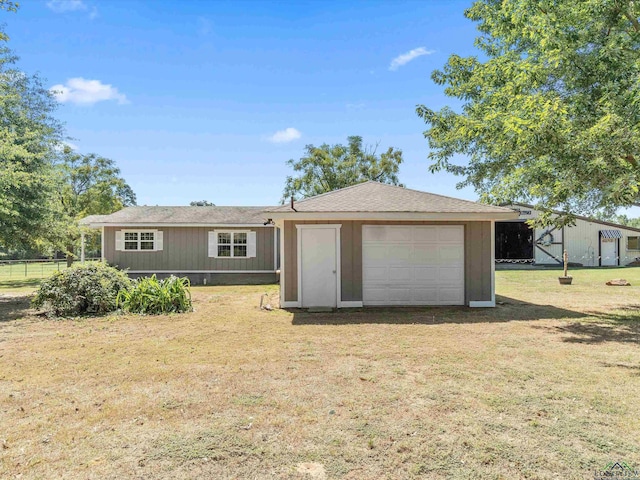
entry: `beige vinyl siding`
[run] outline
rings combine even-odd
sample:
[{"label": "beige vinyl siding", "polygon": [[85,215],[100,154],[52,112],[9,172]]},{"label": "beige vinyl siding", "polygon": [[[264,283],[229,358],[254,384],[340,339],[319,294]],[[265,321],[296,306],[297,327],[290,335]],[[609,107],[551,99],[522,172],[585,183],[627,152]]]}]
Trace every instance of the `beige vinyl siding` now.
[{"label": "beige vinyl siding", "polygon": [[362,301],[362,225],[463,225],[465,229],[465,303],[472,301],[491,301],[491,221],[475,222],[402,222],[378,221],[337,221],[284,221],[284,228],[284,301],[297,301],[297,237],[296,224],[341,224],[341,289],[342,301]]},{"label": "beige vinyl siding", "polygon": [[[108,263],[116,266],[134,271],[152,272],[157,271],[174,271],[178,272],[197,271],[224,271],[228,270],[267,271],[274,271],[274,238],[273,227],[247,228],[205,227],[164,227],[157,226],[143,228],[163,231],[163,250],[151,252],[131,251],[115,251],[115,231],[128,229],[121,227],[105,227],[104,232],[105,257]],[[208,233],[215,230],[256,231],[256,257],[250,258],[209,258],[208,253]]]}]

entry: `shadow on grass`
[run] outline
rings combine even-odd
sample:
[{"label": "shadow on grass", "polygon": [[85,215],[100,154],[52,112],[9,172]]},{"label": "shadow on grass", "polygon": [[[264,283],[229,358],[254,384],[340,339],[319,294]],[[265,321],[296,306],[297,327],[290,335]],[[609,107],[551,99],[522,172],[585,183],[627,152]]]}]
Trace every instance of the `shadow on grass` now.
[{"label": "shadow on grass", "polygon": [[623,320],[617,319],[613,316],[604,314],[598,317],[591,322],[575,322],[564,326],[548,327],[544,327],[565,334],[572,335],[564,338],[563,341],[568,343],[597,344],[606,342],[629,343],[633,343],[640,346],[640,322],[631,320],[625,316]]},{"label": "shadow on grass", "polygon": [[0,296],[0,323],[12,321],[22,318],[28,315],[28,311],[30,307],[30,297],[26,296],[20,296],[4,297]]},{"label": "shadow on grass", "polygon": [[506,297],[496,296],[497,308],[441,307],[372,307],[353,309],[336,310],[328,313],[310,313],[304,309],[289,309],[293,314],[292,325],[338,325],[361,324],[422,324],[429,325],[451,323],[488,323],[518,321],[529,321],[545,319],[571,319],[586,318],[590,315],[548,305],[538,305],[524,302]]},{"label": "shadow on grass", "polygon": [[0,294],[3,289],[9,290],[30,287],[36,287],[42,282],[43,278],[23,278],[19,279],[0,280]]},{"label": "shadow on grass", "polygon": [[601,365],[608,368],[619,368],[628,371],[631,375],[636,376],[640,376],[640,365],[631,365],[623,363],[616,363],[600,362]]}]

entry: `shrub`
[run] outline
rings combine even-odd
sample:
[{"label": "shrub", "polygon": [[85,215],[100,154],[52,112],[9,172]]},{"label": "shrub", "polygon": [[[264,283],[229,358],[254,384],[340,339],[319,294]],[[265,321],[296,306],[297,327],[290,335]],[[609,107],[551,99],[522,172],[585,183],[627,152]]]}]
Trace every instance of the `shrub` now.
[{"label": "shrub", "polygon": [[189,278],[178,278],[173,275],[163,280],[159,280],[154,276],[135,279],[130,289],[119,291],[117,302],[125,311],[142,314],[157,314],[186,312],[192,310]]},{"label": "shrub", "polygon": [[130,287],[131,283],[125,272],[101,263],[93,263],[82,265],[78,265],[54,274],[42,282],[32,302],[33,307],[43,308],[57,316],[76,316],[88,314],[99,315],[116,310],[118,293]]}]

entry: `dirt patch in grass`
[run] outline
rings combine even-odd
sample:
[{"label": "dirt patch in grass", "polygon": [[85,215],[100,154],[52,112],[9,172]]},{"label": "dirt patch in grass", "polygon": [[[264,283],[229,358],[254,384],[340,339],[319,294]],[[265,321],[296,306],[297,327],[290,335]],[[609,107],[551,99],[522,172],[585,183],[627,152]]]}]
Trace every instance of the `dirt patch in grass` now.
[{"label": "dirt patch in grass", "polygon": [[92,319],[54,321],[26,316],[17,305],[1,312],[15,312],[0,330],[0,445],[0,478],[189,479],[193,478],[312,479],[482,478],[499,479],[591,478],[594,470],[615,459],[640,466],[640,374],[637,309],[640,280],[613,296],[595,281],[575,298],[551,284],[555,272],[546,279],[506,276],[498,272],[498,292],[508,303],[493,309],[365,309],[324,314],[279,310],[259,311],[260,294],[278,295],[276,287],[194,287],[195,313],[154,317],[116,316]]}]

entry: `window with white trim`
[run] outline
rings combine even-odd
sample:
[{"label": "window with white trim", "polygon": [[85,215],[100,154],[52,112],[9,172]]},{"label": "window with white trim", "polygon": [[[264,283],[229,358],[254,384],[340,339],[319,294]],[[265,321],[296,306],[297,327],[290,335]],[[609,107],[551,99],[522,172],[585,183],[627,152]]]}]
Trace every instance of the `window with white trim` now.
[{"label": "window with white trim", "polygon": [[226,230],[209,231],[209,257],[222,258],[252,258],[256,256],[256,232],[252,231]]},{"label": "window with white trim", "polygon": [[217,257],[247,257],[247,232],[217,232],[218,248]]},{"label": "window with white trim", "polygon": [[156,231],[124,231],[124,251],[152,251],[156,250]]},{"label": "window with white trim", "polygon": [[640,250],[640,236],[628,236],[627,239],[627,250]]}]

